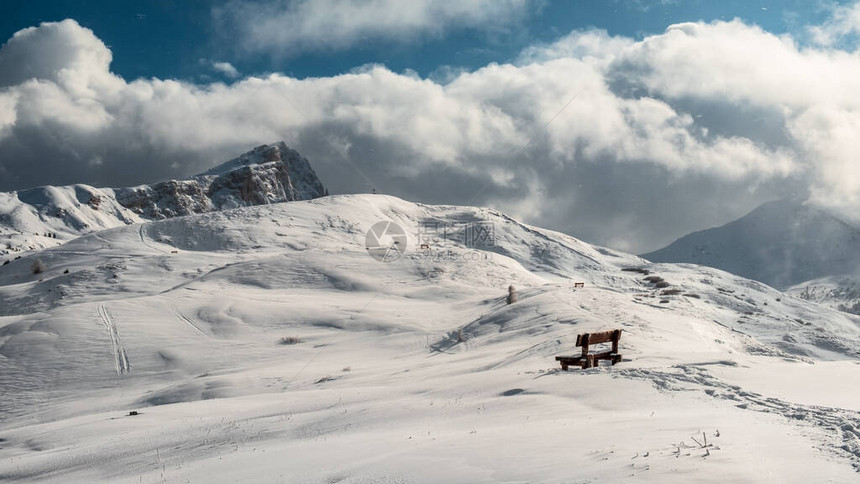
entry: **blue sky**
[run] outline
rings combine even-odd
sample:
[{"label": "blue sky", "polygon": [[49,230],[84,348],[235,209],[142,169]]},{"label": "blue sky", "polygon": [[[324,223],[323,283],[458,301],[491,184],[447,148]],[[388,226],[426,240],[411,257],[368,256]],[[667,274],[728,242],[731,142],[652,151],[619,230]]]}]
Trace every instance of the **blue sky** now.
[{"label": "blue sky", "polygon": [[127,79],[155,77],[204,82],[220,77],[203,60],[229,62],[244,74],[280,72],[299,78],[335,75],[367,63],[381,63],[398,72],[409,68],[424,77],[433,75],[441,65],[475,70],[491,62],[503,63],[511,60],[524,48],[535,43],[550,42],[576,29],[601,28],[610,34],[637,38],[662,32],[672,23],[740,19],[774,33],[802,33],[803,26],[824,21],[834,5],[845,2],[820,2],[804,0],[765,1],[723,0],[635,0],[551,0],[531,2],[524,15],[491,32],[473,27],[452,28],[443,35],[422,36],[416,39],[371,39],[346,48],[316,50],[285,55],[269,52],[249,52],[235,48],[233,27],[212,13],[225,1],[170,1],[166,0],[132,1],[53,0],[33,1],[10,0],[4,3],[0,24],[0,36],[5,39],[22,28],[35,26],[44,21],[55,21],[72,18],[85,27],[92,29],[114,52],[112,70]]},{"label": "blue sky", "polygon": [[572,234],[587,241],[633,252],[652,251],[691,231],[727,223],[769,200],[801,197],[849,215],[860,213],[860,136],[860,50],[860,2],[653,0],[554,1],[526,0],[231,0],[218,2],[6,1],[0,20],[0,192],[42,185],[128,186],[197,174],[259,145],[282,140],[308,158],[331,194],[377,191],[417,202],[492,206],[528,222]]}]

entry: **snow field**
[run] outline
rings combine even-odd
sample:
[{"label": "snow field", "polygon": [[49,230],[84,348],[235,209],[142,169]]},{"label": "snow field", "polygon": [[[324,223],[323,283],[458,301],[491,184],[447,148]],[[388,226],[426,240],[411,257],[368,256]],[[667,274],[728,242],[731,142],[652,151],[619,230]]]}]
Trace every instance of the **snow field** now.
[{"label": "snow field", "polygon": [[[0,479],[14,481],[241,482],[854,482],[860,465],[860,391],[850,384],[860,375],[858,318],[786,295],[761,284],[698,266],[647,263],[637,257],[591,246],[565,235],[526,226],[486,208],[420,206],[390,197],[363,195],[332,197],[184,217],[97,232],[16,260],[0,271]],[[574,353],[575,334],[622,327],[621,351],[625,359],[616,366],[561,372],[553,356]],[[457,227],[477,221],[493,223],[495,243],[477,249],[449,239],[432,243],[433,258],[418,250],[417,226],[434,219]],[[403,257],[387,264],[374,260],[364,248],[366,230],[382,219],[404,227],[409,245]],[[671,285],[659,289],[630,267],[644,267]],[[48,269],[43,275],[28,274],[33,257],[41,257]],[[505,305],[508,284],[517,287],[519,302]]]}]

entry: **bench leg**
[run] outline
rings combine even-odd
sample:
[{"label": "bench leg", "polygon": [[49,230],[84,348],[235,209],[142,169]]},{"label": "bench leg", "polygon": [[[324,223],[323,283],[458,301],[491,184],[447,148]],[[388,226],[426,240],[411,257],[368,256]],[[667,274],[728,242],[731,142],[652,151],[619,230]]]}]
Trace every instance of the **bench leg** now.
[{"label": "bench leg", "polygon": [[568,364],[563,363],[562,362],[561,367],[563,371],[567,371],[568,369]]},{"label": "bench leg", "polygon": [[582,362],[582,369],[586,369],[591,368],[595,366],[594,363],[595,363],[593,355],[587,355],[585,359]]}]

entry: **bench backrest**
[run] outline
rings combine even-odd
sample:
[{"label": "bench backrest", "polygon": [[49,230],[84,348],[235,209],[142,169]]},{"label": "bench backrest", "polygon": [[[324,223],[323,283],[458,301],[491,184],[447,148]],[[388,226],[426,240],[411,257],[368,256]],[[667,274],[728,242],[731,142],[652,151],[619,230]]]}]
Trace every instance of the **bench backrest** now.
[{"label": "bench backrest", "polygon": [[578,347],[583,347],[583,354],[585,354],[589,345],[610,342],[612,342],[612,352],[617,353],[618,349],[618,343],[620,339],[622,330],[620,329],[601,332],[580,334],[577,336],[576,345]]}]

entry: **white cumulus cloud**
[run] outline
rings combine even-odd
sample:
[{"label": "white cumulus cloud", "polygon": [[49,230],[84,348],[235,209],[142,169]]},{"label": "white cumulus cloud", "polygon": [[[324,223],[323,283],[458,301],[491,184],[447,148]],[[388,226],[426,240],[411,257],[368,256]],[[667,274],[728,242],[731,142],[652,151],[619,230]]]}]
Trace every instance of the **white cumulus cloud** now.
[{"label": "white cumulus cloud", "polygon": [[173,80],[141,79],[129,82],[110,72],[111,51],[89,30],[69,20],[20,31],[0,51],[0,191],[40,184],[91,183],[105,185],[129,185],[195,173],[259,144],[283,139],[308,157],[333,193],[376,189],[420,202],[491,204],[537,223],[629,250],[651,250],[689,231],[728,221],[763,201],[800,192],[845,210],[860,208],[860,173],[854,160],[860,126],[860,62],[856,54],[832,49],[800,49],[790,38],[777,36],[739,21],[682,24],[641,40],[613,37],[601,31],[573,32],[553,44],[530,47],[513,64],[492,64],[470,72],[456,72],[443,83],[373,65],[333,77],[298,79],[279,74],[245,78],[231,84],[195,84]]},{"label": "white cumulus cloud", "polygon": [[250,51],[266,51],[282,54],[291,54],[301,51],[349,48],[368,39],[395,39],[400,40],[439,35],[447,30],[466,27],[488,30],[506,27],[527,13],[528,0],[408,0],[301,0],[295,1],[275,0],[250,2],[231,2],[214,10],[216,18],[238,31],[241,45]]},{"label": "white cumulus cloud", "polygon": [[234,79],[239,77],[240,73],[231,63],[227,62],[212,62],[212,68],[217,71],[229,78]]},{"label": "white cumulus cloud", "polygon": [[831,18],[821,25],[810,26],[809,29],[813,41],[821,45],[827,46],[832,45],[846,36],[860,34],[860,1],[849,5],[839,5],[834,8]]}]

